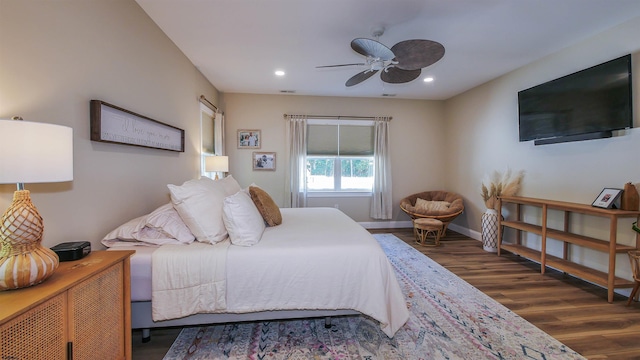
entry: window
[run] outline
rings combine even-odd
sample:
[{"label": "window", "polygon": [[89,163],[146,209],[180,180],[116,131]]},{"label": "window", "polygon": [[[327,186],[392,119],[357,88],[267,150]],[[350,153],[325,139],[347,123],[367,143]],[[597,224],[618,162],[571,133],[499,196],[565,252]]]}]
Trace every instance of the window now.
[{"label": "window", "polygon": [[200,114],[201,118],[200,121],[201,129],[200,138],[201,142],[200,161],[201,176],[207,176],[213,178],[214,173],[209,173],[205,171],[205,158],[215,154],[214,143],[214,129],[215,115],[213,111],[202,103],[200,103]]},{"label": "window", "polygon": [[373,171],[374,167],[373,146],[374,127],[372,121],[316,120],[309,120],[307,127],[307,191],[312,192],[362,192],[371,193],[373,186]]}]

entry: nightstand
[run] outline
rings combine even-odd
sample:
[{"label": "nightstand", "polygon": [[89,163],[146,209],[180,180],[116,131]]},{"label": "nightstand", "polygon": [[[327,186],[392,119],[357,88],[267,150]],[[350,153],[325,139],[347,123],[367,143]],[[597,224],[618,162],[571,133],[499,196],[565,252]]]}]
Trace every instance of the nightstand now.
[{"label": "nightstand", "polygon": [[131,359],[130,267],[129,260],[134,251],[94,251],[84,258],[76,261],[63,262],[51,277],[42,283],[31,287],[0,292],[0,359]]}]

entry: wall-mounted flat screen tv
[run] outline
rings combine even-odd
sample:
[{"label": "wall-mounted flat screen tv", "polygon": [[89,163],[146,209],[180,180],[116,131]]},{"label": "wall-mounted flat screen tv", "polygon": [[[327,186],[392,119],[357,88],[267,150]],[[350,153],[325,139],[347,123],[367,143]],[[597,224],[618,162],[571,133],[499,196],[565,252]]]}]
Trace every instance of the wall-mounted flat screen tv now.
[{"label": "wall-mounted flat screen tv", "polygon": [[518,92],[519,122],[519,141],[536,140],[535,145],[611,137],[612,131],[633,127],[632,106],[632,84],[631,55],[627,55],[522,91]]}]

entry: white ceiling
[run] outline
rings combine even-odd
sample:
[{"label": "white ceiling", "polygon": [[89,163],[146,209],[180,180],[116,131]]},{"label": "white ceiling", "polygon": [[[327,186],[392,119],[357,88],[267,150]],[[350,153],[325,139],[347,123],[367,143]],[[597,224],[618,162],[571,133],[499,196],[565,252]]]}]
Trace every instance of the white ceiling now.
[{"label": "white ceiling", "polygon": [[[446,99],[640,15],[640,0],[135,0],[219,91],[224,92],[278,94],[285,90],[302,95],[380,97],[384,94],[393,94],[398,98],[421,99]],[[423,69],[421,77],[409,83],[396,85],[383,83],[377,75],[355,86],[347,88],[344,84],[347,79],[365,69],[358,66],[316,70],[316,66],[360,62],[364,58],[350,48],[350,41],[358,37],[373,38],[373,29],[383,26],[386,30],[378,40],[389,47],[400,41],[410,39],[426,39],[440,42],[447,49],[441,61]],[[284,78],[273,75],[276,68],[286,71]],[[421,81],[427,74],[436,80],[430,83]]]}]

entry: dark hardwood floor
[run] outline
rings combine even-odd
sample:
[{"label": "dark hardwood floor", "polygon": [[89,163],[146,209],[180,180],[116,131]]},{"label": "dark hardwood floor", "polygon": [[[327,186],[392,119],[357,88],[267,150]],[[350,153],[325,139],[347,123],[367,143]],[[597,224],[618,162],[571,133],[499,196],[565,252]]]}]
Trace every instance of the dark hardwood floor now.
[{"label": "dark hardwood floor", "polygon": [[[376,229],[371,233],[392,233],[533,324],[589,359],[640,359],[640,302],[634,302],[627,308],[625,296],[616,295],[613,304],[607,303],[607,290],[548,268],[545,275],[540,274],[538,264],[508,253],[499,256],[484,251],[480,242],[449,230],[440,247],[425,247],[415,244],[412,229]],[[148,343],[141,343],[139,331],[133,331],[133,359],[147,360],[162,359],[181,329],[175,328],[152,330],[152,340]]]}]

